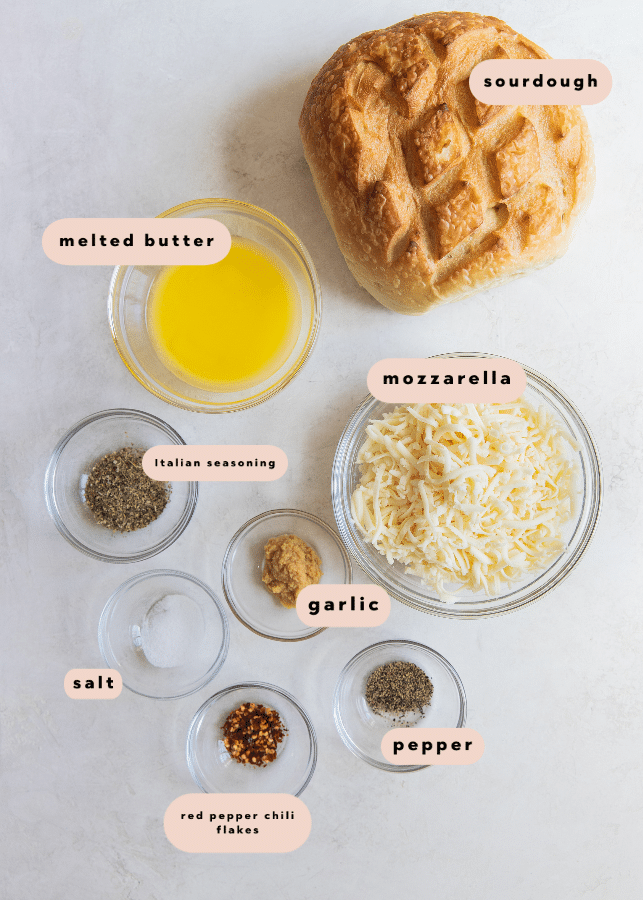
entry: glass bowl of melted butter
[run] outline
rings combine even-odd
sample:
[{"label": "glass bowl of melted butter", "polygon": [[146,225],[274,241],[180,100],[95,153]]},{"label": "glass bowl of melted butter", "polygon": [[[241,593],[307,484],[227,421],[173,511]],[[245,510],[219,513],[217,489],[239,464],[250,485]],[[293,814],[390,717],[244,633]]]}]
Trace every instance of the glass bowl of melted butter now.
[{"label": "glass bowl of melted butter", "polygon": [[297,236],[273,215],[257,207],[228,199],[195,200],[168,210],[159,217],[181,218],[210,217],[226,225],[233,239],[230,253],[217,264],[201,266],[118,266],[111,279],[108,306],[110,325],[116,347],[127,368],[144,387],[162,400],[188,410],[216,413],[247,409],[269,399],[286,386],[306,362],[314,346],[321,320],[321,293],[313,262]]}]

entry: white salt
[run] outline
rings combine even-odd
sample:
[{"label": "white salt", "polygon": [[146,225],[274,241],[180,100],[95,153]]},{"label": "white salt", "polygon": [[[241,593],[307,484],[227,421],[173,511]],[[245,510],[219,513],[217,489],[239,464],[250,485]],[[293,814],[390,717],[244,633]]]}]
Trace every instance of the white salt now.
[{"label": "white salt", "polygon": [[195,645],[199,643],[203,627],[199,607],[188,597],[181,594],[168,594],[155,602],[147,612],[141,628],[141,647],[149,663],[155,667],[168,668],[180,666],[188,660]]}]

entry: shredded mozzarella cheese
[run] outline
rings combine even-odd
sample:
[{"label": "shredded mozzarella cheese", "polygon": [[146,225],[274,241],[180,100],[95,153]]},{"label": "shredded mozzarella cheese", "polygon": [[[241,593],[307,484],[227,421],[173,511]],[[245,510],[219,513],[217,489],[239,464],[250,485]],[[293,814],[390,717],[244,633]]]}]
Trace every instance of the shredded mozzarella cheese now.
[{"label": "shredded mozzarella cheese", "polygon": [[574,441],[544,407],[536,410],[522,398],[510,404],[418,405],[400,407],[366,426],[366,440],[357,456],[362,478],[350,501],[352,517],[366,541],[374,545],[392,563],[398,561],[448,602],[455,599],[451,586],[495,596],[530,573],[545,568],[566,550],[562,527],[574,516],[575,463],[569,450],[578,449]]}]

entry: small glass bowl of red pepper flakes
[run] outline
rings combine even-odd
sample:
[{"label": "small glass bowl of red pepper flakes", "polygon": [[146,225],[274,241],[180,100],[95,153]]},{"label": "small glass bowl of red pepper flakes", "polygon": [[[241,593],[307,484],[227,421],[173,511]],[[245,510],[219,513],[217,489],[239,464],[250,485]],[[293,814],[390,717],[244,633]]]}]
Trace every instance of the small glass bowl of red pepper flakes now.
[{"label": "small glass bowl of red pepper flakes", "polygon": [[310,718],[294,697],[280,688],[266,683],[251,682],[229,686],[208,699],[197,712],[189,728],[186,748],[188,767],[198,787],[206,793],[286,793],[299,796],[311,780],[317,761],[317,743],[315,731]]}]

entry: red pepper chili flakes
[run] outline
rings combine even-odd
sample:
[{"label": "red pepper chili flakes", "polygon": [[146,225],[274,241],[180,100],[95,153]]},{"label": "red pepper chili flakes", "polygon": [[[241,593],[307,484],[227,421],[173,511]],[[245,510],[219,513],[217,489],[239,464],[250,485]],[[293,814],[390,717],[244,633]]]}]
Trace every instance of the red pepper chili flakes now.
[{"label": "red pepper chili flakes", "polygon": [[229,714],[223,726],[224,744],[231,757],[241,763],[262,767],[276,759],[278,744],[282,742],[287,732],[277,712],[260,704],[245,703]]}]

